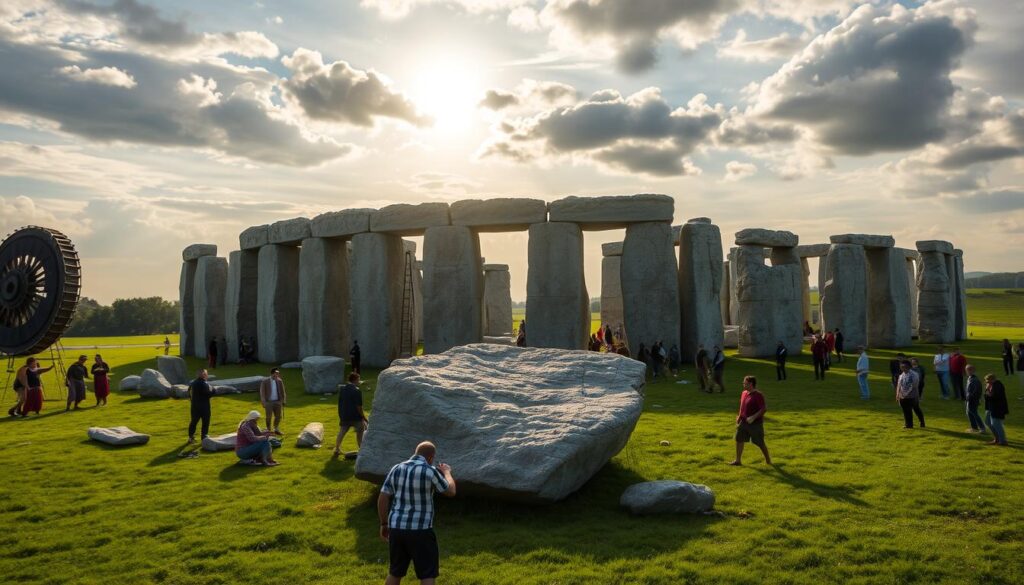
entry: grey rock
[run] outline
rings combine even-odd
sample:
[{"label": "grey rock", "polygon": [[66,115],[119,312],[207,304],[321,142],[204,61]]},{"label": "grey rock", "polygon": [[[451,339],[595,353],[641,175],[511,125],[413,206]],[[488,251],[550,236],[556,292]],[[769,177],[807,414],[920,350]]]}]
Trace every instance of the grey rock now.
[{"label": "grey rock", "polygon": [[298,436],[296,442],[296,447],[310,447],[315,448],[320,447],[323,442],[324,434],[324,425],[319,422],[311,422],[306,424]]},{"label": "grey rock", "polygon": [[561,500],[578,489],[625,446],[640,414],[643,402],[644,364],[613,354],[500,346],[479,344],[454,348],[444,353],[398,360],[379,377],[369,424],[356,464],[356,477],[378,483],[393,465],[409,458],[418,442],[428,438],[437,445],[440,458],[451,465],[459,482],[459,493],[512,500],[546,502]]},{"label": "grey rock", "polygon": [[423,235],[427,227],[445,226],[450,225],[449,208],[448,203],[432,202],[417,204],[395,204],[384,207],[372,213],[370,219],[370,228],[372,232],[385,233],[400,236],[414,236]]},{"label": "grey rock", "polygon": [[918,331],[919,341],[925,343],[952,343],[955,339],[955,277],[949,273],[947,262],[948,255],[939,251],[921,251],[921,261],[918,267],[917,276],[918,306]]},{"label": "grey rock", "polygon": [[735,265],[736,273],[735,285],[736,293],[739,355],[746,357],[769,357],[774,355],[778,341],[782,341],[791,356],[800,354],[802,347],[802,295],[800,282],[802,271],[798,258],[792,252],[774,255],[772,267],[765,266],[763,248],[759,245],[746,245],[737,248],[730,263]]},{"label": "grey rock", "polygon": [[909,292],[909,298],[911,318],[911,325],[912,337],[918,335],[919,324],[917,279],[916,266],[919,260],[919,256],[915,250],[915,257],[905,257],[905,266],[907,282],[907,288]]},{"label": "grey rock", "polygon": [[671,226],[665,223],[649,222],[631,224],[626,230],[620,268],[625,331],[631,355],[636,356],[642,343],[649,349],[658,341],[662,341],[666,351],[673,345],[679,345],[680,323],[679,286]]},{"label": "grey rock", "polygon": [[827,259],[827,275],[820,301],[823,329],[830,330],[840,328],[844,336],[845,346],[851,351],[860,345],[867,345],[867,258],[863,246],[852,244],[833,244]]},{"label": "grey rock", "polygon": [[311,223],[309,219],[300,217],[276,222],[270,225],[269,234],[269,244],[288,245],[293,246],[301,244],[304,239],[311,237]]},{"label": "grey rock", "polygon": [[240,342],[243,338],[255,339],[258,334],[257,325],[258,297],[259,288],[258,275],[258,250],[232,251],[229,256],[228,275],[225,303],[225,336],[227,343],[227,362],[236,363],[240,360],[239,349]]},{"label": "grey rock", "polygon": [[198,263],[194,261],[187,261],[182,264],[179,283],[179,351],[182,356],[195,356],[194,348],[195,338],[195,308],[194,289],[195,275]]},{"label": "grey rock", "polygon": [[122,378],[119,382],[119,391],[134,391],[138,389],[139,384],[141,380],[141,377],[136,375],[129,375]]},{"label": "grey rock", "polygon": [[582,230],[574,223],[549,222],[532,225],[529,230],[526,318],[528,322],[526,342],[530,347],[545,347],[567,349],[585,349],[590,333],[589,300],[584,275]]},{"label": "grey rock", "polygon": [[215,395],[221,395],[238,394],[243,393],[233,386],[227,385],[222,385],[218,384],[212,386],[212,390]]},{"label": "grey rock", "polygon": [[241,250],[255,250],[270,243],[269,238],[270,225],[261,225],[247,228],[240,233],[239,242]]},{"label": "grey rock", "polygon": [[954,272],[953,272],[956,295],[955,296],[955,325],[954,330],[955,339],[960,340],[967,339],[968,335],[967,326],[967,306],[966,285],[964,271],[963,250],[956,249],[953,257],[954,265]]},{"label": "grey rock", "polygon": [[515,346],[515,339],[510,334],[505,336],[483,336],[483,344],[492,344],[510,346]]},{"label": "grey rock", "polygon": [[214,244],[192,244],[183,249],[182,255],[183,261],[194,261],[205,256],[216,256],[217,252],[217,246]]},{"label": "grey rock", "polygon": [[671,222],[674,214],[674,201],[671,196],[656,194],[638,194],[619,196],[585,197],[572,196],[551,202],[548,206],[548,221],[553,222],[570,222],[579,224],[581,228],[591,230],[622,229],[632,223],[649,222]]},{"label": "grey rock", "polygon": [[547,218],[547,205],[543,200],[523,198],[496,198],[484,200],[463,200],[452,203],[450,208],[451,224],[455,226],[468,226],[479,232],[502,232],[527,230],[531,224],[545,222]]},{"label": "grey rock", "polygon": [[258,392],[261,384],[265,377],[257,375],[258,376],[252,376],[237,378],[218,380],[217,387],[230,387],[242,393]]},{"label": "grey rock", "polygon": [[802,322],[812,323],[812,316],[810,288],[810,272],[809,263],[806,256],[800,256],[801,274],[801,287],[802,309]]},{"label": "grey rock", "polygon": [[484,272],[493,271],[502,271],[509,272],[509,265],[507,264],[485,263],[481,265]]},{"label": "grey rock", "polygon": [[225,303],[227,287],[228,267],[227,258],[207,256],[198,260],[194,283],[194,356],[206,359],[208,346],[211,339],[216,337],[218,345],[222,343],[226,334],[225,325]]},{"label": "grey rock", "polygon": [[891,248],[895,246],[895,239],[890,235],[854,234],[839,234],[830,237],[830,242],[834,244],[838,243],[859,245],[870,248]]},{"label": "grey rock", "polygon": [[424,353],[440,353],[454,346],[480,342],[483,331],[483,311],[484,281],[480,257],[479,236],[466,226],[440,226],[426,229],[424,238],[423,289]]},{"label": "grey rock", "polygon": [[318,238],[344,238],[360,233],[370,232],[370,217],[374,209],[363,208],[361,209],[348,209],[324,213],[314,218],[311,223],[311,236]]},{"label": "grey rock", "polygon": [[930,252],[936,252],[949,255],[954,254],[954,247],[950,242],[937,240],[928,240],[924,241],[918,241],[914,244],[919,253]]},{"label": "grey rock", "polygon": [[234,451],[236,444],[236,440],[237,432],[213,436],[209,436],[202,439],[201,444],[202,450],[210,452],[225,451]]},{"label": "grey rock", "polygon": [[802,245],[796,246],[796,252],[798,256],[802,258],[813,257],[819,257],[826,256],[828,253],[830,248],[830,244],[810,244],[806,245]]},{"label": "grey rock", "polygon": [[619,241],[620,242],[613,242],[602,244],[602,255],[605,257],[609,257],[622,256],[623,242]]},{"label": "grey rock", "polygon": [[292,361],[290,362],[286,362],[278,366],[282,369],[302,369],[302,361]]},{"label": "grey rock", "polygon": [[172,392],[172,386],[167,380],[159,371],[151,369],[144,369],[141,375],[138,386],[138,392],[141,397],[154,398],[168,398]]},{"label": "grey rock", "polygon": [[257,352],[259,361],[265,363],[276,363],[293,360],[298,357],[298,320],[299,276],[299,248],[292,246],[275,245],[271,244],[260,248],[258,259],[258,283],[259,295],[257,301]]},{"label": "grey rock", "polygon": [[[485,336],[503,336],[507,337],[511,334],[513,325],[510,273],[507,265],[499,265],[489,264],[484,266],[484,310]],[[487,269],[496,266],[503,266],[504,269]]]},{"label": "grey rock", "polygon": [[299,342],[298,357],[316,355],[346,355],[351,344],[350,334],[351,330],[349,288],[349,259],[345,241],[322,238],[309,238],[304,240],[300,250],[298,321]]},{"label": "grey rock", "polygon": [[350,293],[352,310],[352,339],[359,342],[362,353],[362,364],[371,367],[387,367],[399,354],[401,340],[403,289],[405,274],[405,256],[401,237],[387,234],[370,233],[354,235],[352,242]]},{"label": "grey rock", "polygon": [[724,326],[723,343],[723,348],[732,348],[734,349],[739,347],[739,326],[731,326]]},{"label": "grey rock", "polygon": [[89,439],[101,442],[109,445],[120,446],[143,444],[147,444],[151,436],[136,432],[125,426],[119,426],[110,428],[96,427],[90,427],[87,432]]},{"label": "grey rock", "polygon": [[620,499],[620,505],[636,515],[669,514],[702,514],[713,509],[715,501],[715,493],[708,486],[679,481],[662,480],[633,484],[626,489]]},{"label": "grey rock", "polygon": [[729,260],[723,261],[720,295],[720,310],[722,317],[723,325],[732,325],[731,314],[731,300],[732,296],[731,289]]},{"label": "grey rock", "polygon": [[186,362],[182,358],[175,356],[157,356],[157,369],[165,378],[170,384],[187,384],[190,380]]},{"label": "grey rock", "polygon": [[789,231],[771,230],[760,228],[747,228],[735,233],[735,245],[740,246],[783,247],[797,247],[799,240],[798,236]]},{"label": "grey rock", "polygon": [[345,360],[339,357],[329,356],[311,356],[302,359],[302,376],[306,393],[311,394],[325,394],[337,392],[338,386],[345,381]]},{"label": "grey rock", "polygon": [[624,323],[624,313],[622,293],[621,270],[621,263],[622,259],[621,255],[603,256],[602,261],[601,294],[601,325],[610,325],[613,330]]},{"label": "grey rock", "polygon": [[867,335],[868,345],[873,348],[895,348],[908,346],[912,343],[911,292],[908,288],[904,254],[897,248],[866,248],[867,272]]},{"label": "grey rock", "polygon": [[170,391],[168,393],[169,398],[181,399],[185,399],[189,398],[189,385],[185,384],[173,384]]},{"label": "grey rock", "polygon": [[682,226],[680,237],[678,280],[680,307],[680,318],[682,329],[680,350],[684,356],[695,355],[700,344],[709,349],[716,345],[721,347],[723,342],[723,321],[720,295],[722,286],[723,256],[721,236],[719,227],[708,222],[691,220]]}]

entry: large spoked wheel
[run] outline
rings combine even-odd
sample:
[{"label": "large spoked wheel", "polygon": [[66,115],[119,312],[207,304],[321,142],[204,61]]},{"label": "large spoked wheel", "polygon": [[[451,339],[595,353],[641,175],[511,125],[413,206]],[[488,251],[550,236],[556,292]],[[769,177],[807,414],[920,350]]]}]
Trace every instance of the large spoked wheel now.
[{"label": "large spoked wheel", "polygon": [[59,339],[71,324],[79,299],[81,284],[81,266],[72,242],[61,232],[48,228],[29,226],[15,231],[0,244],[0,353],[14,356],[34,354],[51,346]]}]

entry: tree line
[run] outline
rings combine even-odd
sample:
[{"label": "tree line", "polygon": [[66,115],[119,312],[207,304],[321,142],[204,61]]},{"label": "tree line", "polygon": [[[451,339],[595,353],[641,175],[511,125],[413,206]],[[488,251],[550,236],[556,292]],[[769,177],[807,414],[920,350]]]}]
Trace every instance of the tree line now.
[{"label": "tree line", "polygon": [[71,337],[119,336],[178,333],[179,328],[179,302],[166,300],[160,297],[117,299],[109,306],[102,305],[91,298],[83,297],[79,302],[76,315],[71,326],[65,335]]}]

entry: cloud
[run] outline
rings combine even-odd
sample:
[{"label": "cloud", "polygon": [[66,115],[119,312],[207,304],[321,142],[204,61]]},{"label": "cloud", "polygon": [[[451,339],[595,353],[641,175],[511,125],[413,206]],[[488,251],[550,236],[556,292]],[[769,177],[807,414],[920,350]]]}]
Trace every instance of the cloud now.
[{"label": "cloud", "polygon": [[373,127],[375,118],[385,117],[402,120],[417,126],[429,125],[431,119],[417,112],[415,105],[402,94],[391,89],[376,72],[356,70],[343,60],[325,64],[319,52],[298,48],[293,54],[282,59],[282,63],[292,72],[292,76],[281,84],[287,98],[298,106],[309,119],[331,122],[342,122],[360,126]]},{"label": "cloud", "polygon": [[501,90],[496,90],[492,89],[487,91],[484,97],[479,104],[481,107],[497,111],[509,107],[519,104],[519,98],[513,93]]},{"label": "cloud", "polygon": [[499,89],[488,90],[478,106],[497,111],[519,106],[529,109],[537,109],[549,107],[555,105],[572,105],[578,100],[578,92],[574,87],[560,82],[540,81],[525,78],[514,90],[510,91]]},{"label": "cloud", "polygon": [[747,32],[743,29],[739,29],[733,39],[718,49],[719,55],[744,61],[765,62],[781,59],[788,59],[805,46],[806,41],[786,33],[782,33],[776,36],[763,39],[747,40]]},{"label": "cloud", "polygon": [[136,86],[136,82],[132,76],[126,72],[114,67],[103,67],[91,69],[82,69],[76,65],[71,65],[59,68],[58,72],[75,81],[87,83],[95,83],[103,85],[126,88],[132,88]]},{"label": "cloud", "polygon": [[471,13],[483,13],[510,10],[521,6],[530,4],[532,0],[361,0],[360,5],[365,8],[376,10],[383,17],[389,19],[399,19],[407,16],[418,7],[432,5],[442,5],[456,7]]},{"label": "cloud", "polygon": [[735,182],[756,174],[757,170],[757,165],[750,163],[744,163],[737,161],[729,161],[726,165],[726,174],[723,181],[730,182]]},{"label": "cloud", "polygon": [[956,197],[946,198],[942,200],[960,213],[973,214],[985,214],[1014,212],[1024,210],[1024,188],[1014,187],[979,191]]},{"label": "cloud", "polygon": [[13,230],[29,225],[54,226],[57,222],[55,216],[48,210],[38,207],[32,199],[22,195],[7,198],[0,195],[0,238],[6,238]]}]

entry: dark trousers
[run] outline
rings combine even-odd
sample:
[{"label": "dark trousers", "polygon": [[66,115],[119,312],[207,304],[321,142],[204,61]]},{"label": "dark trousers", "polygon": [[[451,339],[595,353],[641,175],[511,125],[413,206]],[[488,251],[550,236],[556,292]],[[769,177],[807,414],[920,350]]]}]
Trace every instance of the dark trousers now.
[{"label": "dark trousers", "polygon": [[786,361],[777,361],[776,366],[777,380],[781,381],[787,379],[786,372]]},{"label": "dark trousers", "polygon": [[838,346],[835,350],[837,361],[842,362],[843,360],[843,349],[839,347]]},{"label": "dark trousers", "polygon": [[824,380],[825,376],[826,367],[825,366],[824,359],[820,357],[814,356],[813,358],[813,362],[815,377],[816,381],[818,379]]},{"label": "dark trousers", "polygon": [[966,399],[964,384],[964,373],[950,373],[955,398],[962,400]]},{"label": "dark trousers", "polygon": [[1012,375],[1014,372],[1014,365],[1013,361],[1012,356],[1003,356],[1002,362],[1004,369],[1004,373],[1007,375]]},{"label": "dark trousers", "polygon": [[709,391],[713,391],[715,385],[718,385],[720,391],[724,391],[724,367],[720,368],[715,368],[712,373],[712,382],[709,387]]},{"label": "dark trousers", "polygon": [[193,402],[191,405],[191,417],[189,425],[188,434],[190,439],[194,437],[196,429],[197,423],[202,422],[201,431],[201,438],[207,438],[209,429],[211,414],[210,403],[197,403]]},{"label": "dark trousers", "polygon": [[899,403],[904,415],[905,423],[905,428],[913,428],[913,414],[916,414],[922,428],[925,424],[923,413],[919,405],[919,401],[915,398],[909,398],[907,399],[900,399]]},{"label": "dark trousers", "polygon": [[360,366],[361,358],[357,357],[358,358],[352,358],[351,363],[351,368],[353,372],[361,374]]}]

